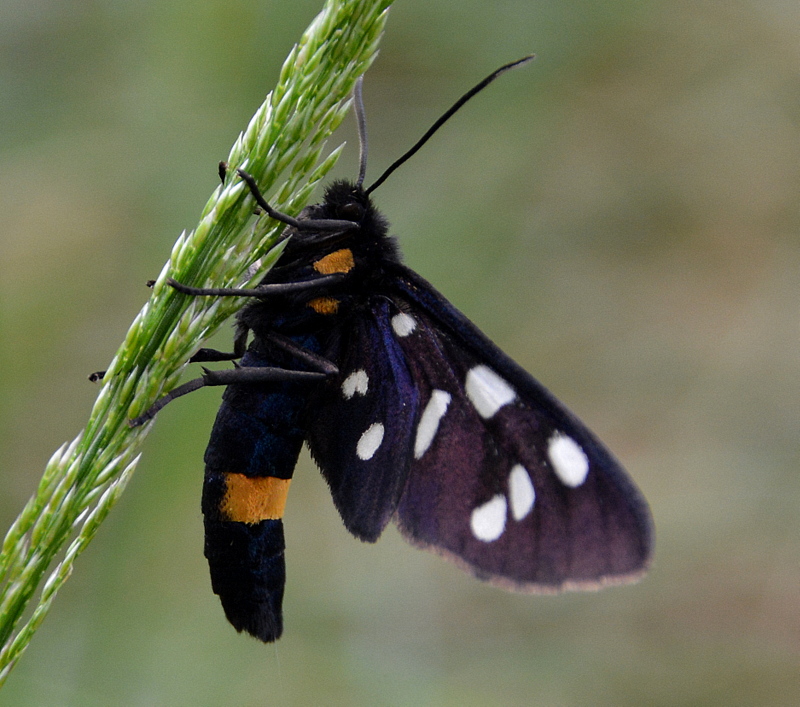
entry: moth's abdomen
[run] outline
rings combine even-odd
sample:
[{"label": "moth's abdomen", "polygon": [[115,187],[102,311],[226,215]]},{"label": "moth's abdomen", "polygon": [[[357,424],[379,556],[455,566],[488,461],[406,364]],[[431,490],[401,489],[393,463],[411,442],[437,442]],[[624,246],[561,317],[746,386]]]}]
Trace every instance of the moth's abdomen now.
[{"label": "moth's abdomen", "polygon": [[[307,385],[289,382],[264,385],[230,385],[225,392],[205,456],[206,465],[202,504],[205,526],[205,554],[209,564],[213,591],[219,596],[227,617],[237,630],[247,632],[265,642],[275,641],[282,633],[282,602],[285,580],[284,539],[282,519],[292,475],[305,435],[301,417],[309,390]],[[242,359],[242,366],[269,366],[270,362],[250,350]]]},{"label": "moth's abdomen", "polygon": [[239,632],[244,631],[265,642],[277,641],[282,632],[282,601],[285,583],[284,538],[282,519],[273,519],[252,523],[213,520],[205,517],[205,555],[208,560],[213,591],[219,596],[227,619]]},{"label": "moth's abdomen", "polygon": [[[214,424],[205,456],[206,469],[240,474],[250,478],[269,477],[290,480],[305,436],[302,415],[310,389],[308,384],[291,382],[264,384],[235,384],[228,386]],[[242,359],[242,366],[268,366],[265,361],[249,351]]]}]

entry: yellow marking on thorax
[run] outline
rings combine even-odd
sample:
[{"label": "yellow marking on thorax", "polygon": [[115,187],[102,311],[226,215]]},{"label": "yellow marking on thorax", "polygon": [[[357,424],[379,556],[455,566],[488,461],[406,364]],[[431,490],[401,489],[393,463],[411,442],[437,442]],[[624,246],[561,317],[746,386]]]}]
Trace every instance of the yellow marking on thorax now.
[{"label": "yellow marking on thorax", "polygon": [[282,479],[274,477],[249,477],[243,474],[235,473],[226,473],[225,477],[227,490],[219,509],[230,521],[234,521],[254,524],[266,519],[281,519],[283,515],[291,479]]},{"label": "yellow marking on thorax", "polygon": [[339,304],[339,300],[331,297],[320,297],[311,300],[306,304],[320,314],[325,315],[332,315],[337,313]]},{"label": "yellow marking on thorax", "polygon": [[348,273],[354,266],[354,260],[352,250],[345,248],[333,252],[325,256],[313,263],[314,269],[321,274],[326,275],[337,273]]}]

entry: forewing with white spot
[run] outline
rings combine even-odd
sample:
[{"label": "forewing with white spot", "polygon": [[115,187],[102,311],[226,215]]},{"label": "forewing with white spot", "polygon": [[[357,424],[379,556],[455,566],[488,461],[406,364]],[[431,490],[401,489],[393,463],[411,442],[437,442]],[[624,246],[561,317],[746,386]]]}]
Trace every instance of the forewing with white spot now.
[{"label": "forewing with white spot", "polygon": [[398,525],[412,543],[432,548],[489,581],[531,592],[590,587],[637,578],[648,565],[651,541],[651,523],[646,504],[617,462],[587,429],[540,384],[506,356],[426,282],[405,268],[398,267],[396,310],[414,317],[413,331],[390,328],[403,353],[421,413],[414,418],[415,452],[397,511]]}]

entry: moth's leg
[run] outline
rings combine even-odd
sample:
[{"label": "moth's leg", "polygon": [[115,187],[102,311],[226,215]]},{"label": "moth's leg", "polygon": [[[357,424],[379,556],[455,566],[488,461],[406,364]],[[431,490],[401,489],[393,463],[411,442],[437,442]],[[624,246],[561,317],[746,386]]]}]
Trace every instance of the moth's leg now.
[{"label": "moth's leg", "polygon": [[202,348],[197,350],[195,354],[191,356],[188,362],[193,363],[232,361],[242,357],[235,352],[224,352],[209,348]]},{"label": "moth's leg", "polygon": [[[283,295],[311,291],[339,283],[347,277],[345,273],[336,273],[305,281],[262,285],[256,288],[195,288],[184,285],[169,277],[167,283],[179,292],[191,296],[233,296],[265,298],[275,295]],[[190,359],[191,363],[233,360],[241,358],[246,348],[247,329],[237,331],[233,352],[222,352],[212,349],[201,348]],[[97,371],[89,375],[89,380],[93,382],[99,381],[104,377],[105,371]],[[294,350],[303,351],[300,347],[285,349],[294,352]]]},{"label": "moth's leg", "polygon": [[[237,328],[237,332],[234,341],[234,351],[229,353],[205,348],[200,349],[189,359],[190,363],[232,360],[242,358],[246,349],[247,339],[249,328],[241,323]],[[297,345],[288,338],[275,333],[266,336],[265,340],[271,341],[278,347],[322,372],[331,373],[335,367],[328,360],[316,355]],[[171,280],[169,284],[182,292],[189,294],[199,294],[218,295],[226,290],[218,289],[202,290],[198,288],[189,288]],[[303,284],[303,290],[311,289],[308,285],[312,283],[316,286],[322,286],[341,279],[338,275],[325,276],[312,281],[301,283],[289,283],[290,285]],[[257,288],[258,296],[264,297],[263,288]],[[236,295],[246,291],[237,289]]]},{"label": "moth's leg", "polygon": [[[228,174],[229,164],[225,161],[220,161],[218,164],[218,175],[223,185],[224,185]],[[258,216],[263,215],[264,211],[258,206],[253,209],[253,214]]]},{"label": "moth's leg", "polygon": [[331,361],[300,346],[289,338],[275,332],[263,336],[262,340],[267,341],[290,354],[298,360],[303,362],[310,367],[327,376],[333,376],[338,375],[339,371],[338,367]]},{"label": "moth's leg", "polygon": [[262,195],[254,177],[242,169],[236,169],[239,175],[248,186],[253,197],[266,214],[272,218],[302,231],[329,231],[344,232],[359,228],[359,224],[353,221],[332,219],[320,219],[298,220],[290,216],[277,211],[270,206]]},{"label": "moth's leg", "polygon": [[[239,359],[244,355],[246,348],[249,329],[246,325],[239,323],[237,327],[234,342],[234,348],[233,352],[222,352],[214,349],[206,348],[201,348],[189,359],[189,363],[213,362],[234,360]],[[96,371],[89,375],[88,379],[92,382],[96,382],[104,378],[106,371]]]},{"label": "moth's leg", "polygon": [[175,388],[157,401],[142,415],[128,421],[129,427],[138,427],[149,421],[168,403],[177,398],[207,386],[225,386],[233,384],[258,384],[280,382],[300,382],[315,383],[324,381],[330,374],[314,371],[298,371],[280,368],[262,367],[245,367],[237,366],[236,368],[217,371],[212,371],[204,368],[204,373],[202,377],[195,379]]},{"label": "moth's leg", "polygon": [[342,282],[347,276],[341,272],[303,281],[284,283],[277,283],[261,285],[255,288],[197,288],[184,285],[171,278],[167,278],[167,283],[179,292],[192,296],[228,296],[266,298],[275,295],[281,295],[292,294],[322,288]]},{"label": "moth's leg", "polygon": [[[264,340],[285,351],[314,370],[304,371],[274,367],[246,366],[235,365],[235,369],[215,370],[203,369],[203,376],[192,380],[175,388],[157,401],[142,415],[129,421],[130,427],[138,427],[151,419],[166,405],[173,400],[203,387],[236,384],[252,384],[278,382],[301,382],[316,383],[337,375],[340,371],[335,364],[327,359],[305,349],[286,337],[276,333],[265,335]],[[241,326],[237,332],[234,356],[238,359],[243,353],[238,353],[238,349],[246,344],[247,327]],[[221,352],[200,349],[200,351],[211,351],[215,354],[226,355]]]},{"label": "moth's leg", "polygon": [[[305,364],[314,371],[329,376],[334,376],[338,374],[338,367],[328,359],[312,352],[297,344],[289,338],[275,332],[263,334],[260,341],[270,343],[275,347],[286,352],[299,361]],[[234,343],[234,351],[230,353],[222,352],[211,349],[201,349],[189,359],[189,363],[212,361],[218,361],[239,359],[244,355],[246,347],[248,328],[240,324],[237,330],[237,334]],[[248,367],[237,367],[238,371]]]},{"label": "moth's leg", "polygon": [[[346,275],[340,273],[336,273],[311,280],[293,283],[273,284],[263,285],[256,288],[195,288],[184,285],[171,278],[167,279],[168,284],[181,293],[192,296],[235,296],[265,298],[274,295],[283,295],[307,291],[325,287],[342,281]],[[199,349],[190,359],[190,363],[233,360],[240,358],[245,353],[248,329],[240,327],[237,331],[233,353],[223,352],[212,349]],[[97,380],[91,376],[89,380]]]},{"label": "moth's leg", "polygon": [[240,322],[237,326],[234,342],[234,348],[233,352],[222,352],[214,349],[206,348],[201,348],[189,359],[189,363],[194,363],[218,361],[226,361],[240,359],[245,353],[249,328]]},{"label": "moth's leg", "polygon": [[[312,352],[298,345],[289,338],[273,332],[263,336],[261,341],[272,343],[275,347],[285,351],[318,373],[328,376],[334,376],[338,374],[338,367],[329,360]],[[234,343],[234,351],[230,353],[222,352],[212,349],[200,349],[189,359],[189,363],[232,360],[239,359],[245,354],[247,337],[249,329],[243,325],[239,325]],[[236,370],[247,370],[247,367],[237,366]],[[212,374],[223,373],[220,371],[213,371]],[[264,370],[262,366],[255,370]],[[279,370],[292,370],[290,369],[275,369]]]}]

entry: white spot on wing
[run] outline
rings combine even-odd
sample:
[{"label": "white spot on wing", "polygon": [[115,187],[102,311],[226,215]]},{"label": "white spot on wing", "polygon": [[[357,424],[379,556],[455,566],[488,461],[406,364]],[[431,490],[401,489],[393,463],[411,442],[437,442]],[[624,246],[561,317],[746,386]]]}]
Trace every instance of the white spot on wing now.
[{"label": "white spot on wing", "polygon": [[589,468],[589,460],[582,448],[571,438],[561,433],[557,432],[549,439],[548,454],[554,470],[559,479],[566,485],[573,488],[581,485],[586,479]]},{"label": "white spot on wing", "polygon": [[535,490],[527,470],[521,465],[517,464],[511,470],[509,477],[509,497],[512,516],[516,521],[520,521],[528,515],[534,505],[535,497]]},{"label": "white spot on wing", "polygon": [[401,337],[405,337],[411,334],[415,329],[417,324],[414,318],[404,312],[400,312],[391,319],[391,324],[393,329],[397,336]]},{"label": "white spot on wing", "polygon": [[516,393],[508,383],[490,368],[484,365],[478,365],[471,369],[466,376],[465,387],[468,398],[482,418],[489,419],[502,407],[515,399]]},{"label": "white spot on wing", "polygon": [[368,376],[365,370],[360,369],[350,374],[342,383],[342,393],[346,399],[350,399],[356,394],[363,396],[367,394],[369,381]]},{"label": "white spot on wing", "polygon": [[356,453],[359,458],[364,461],[370,460],[382,443],[384,435],[384,426],[380,423],[373,423],[361,436],[357,444]]},{"label": "white spot on wing", "polygon": [[430,398],[422,414],[418,425],[414,448],[414,457],[419,460],[425,452],[429,449],[438,430],[440,422],[446,412],[451,400],[451,395],[444,390],[433,390]]},{"label": "white spot on wing", "polygon": [[502,494],[498,494],[482,505],[474,509],[471,515],[471,529],[474,536],[481,541],[490,542],[499,538],[503,533],[506,521],[507,505],[506,499]]}]

